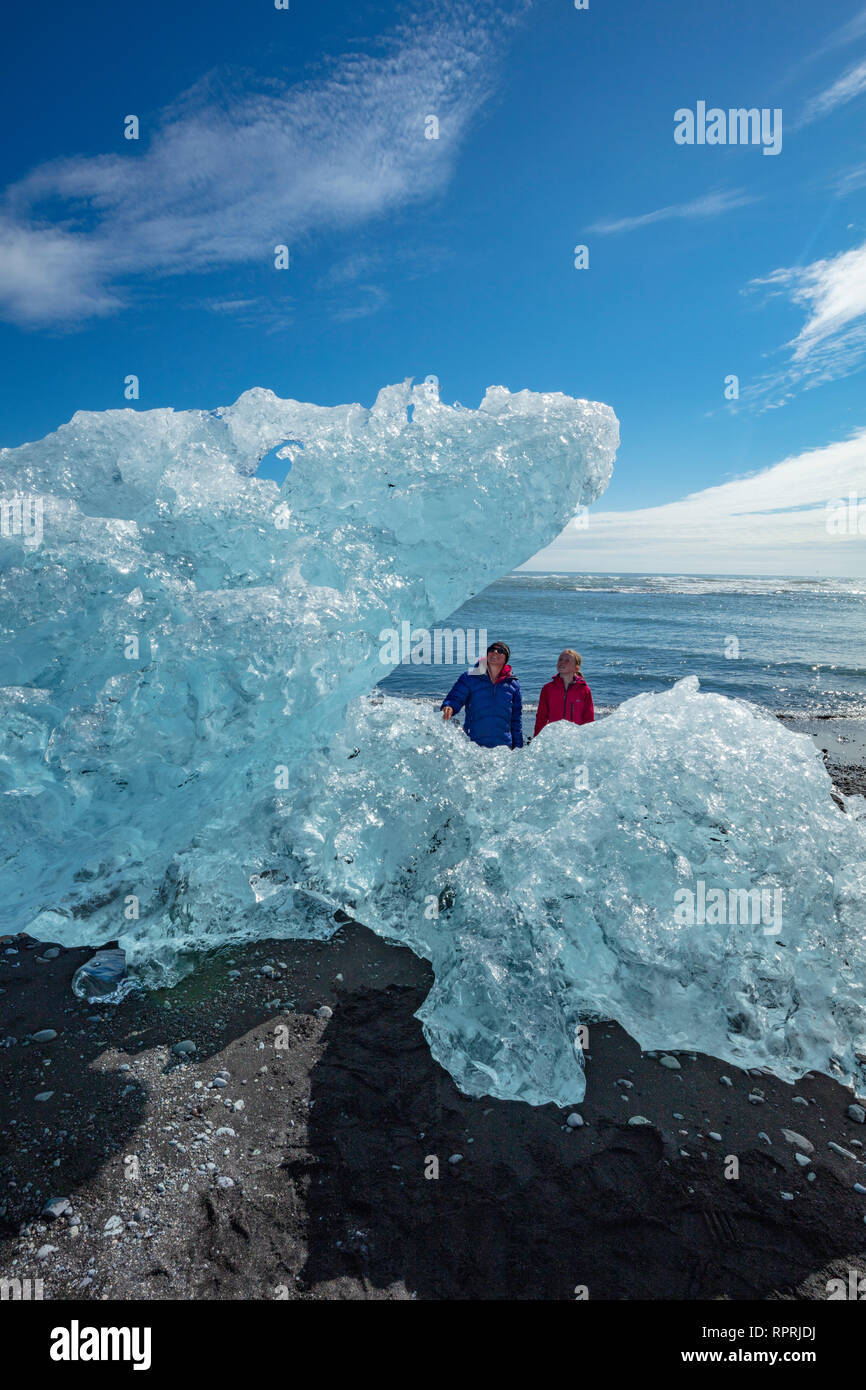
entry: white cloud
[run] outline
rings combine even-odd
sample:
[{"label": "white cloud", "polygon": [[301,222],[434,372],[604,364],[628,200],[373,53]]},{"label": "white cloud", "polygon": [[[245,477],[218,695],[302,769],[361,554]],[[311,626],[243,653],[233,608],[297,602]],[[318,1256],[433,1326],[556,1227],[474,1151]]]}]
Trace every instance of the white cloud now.
[{"label": "white cloud", "polygon": [[752,282],[750,288],[769,287],[789,297],[791,302],[806,309],[808,316],[798,335],[786,345],[790,352],[789,362],[784,368],[767,374],[742,392],[741,399],[746,403],[772,395],[785,401],[797,386],[812,387],[849,374],[860,365],[866,353],[866,248],[865,244],[827,259],[822,259],[805,266],[777,269],[768,276]]},{"label": "white cloud", "polygon": [[[201,81],[162,114],[151,136],[145,120],[141,146],[131,142],[125,154],[63,159],[42,166],[8,189],[0,205],[0,314],[22,325],[69,324],[113,312],[130,299],[137,277],[160,277],[245,263],[272,266],[275,244],[296,244],[317,231],[349,229],[436,194],[446,185],[471,121],[491,92],[497,59],[508,32],[528,0],[433,0],[369,54],[339,59],[324,78],[287,88],[270,78],[260,91],[232,91],[227,79]],[[439,140],[425,139],[425,118],[434,113],[439,119]],[[50,226],[45,213],[61,204],[63,220]]]},{"label": "white cloud", "polygon": [[808,307],[811,315],[793,344],[795,360],[803,360],[828,338],[837,336],[852,323],[866,315],[866,242],[862,245],[828,260],[820,260],[802,269],[776,272],[790,287],[794,302]]},{"label": "white cloud", "polygon": [[714,217],[729,211],[759,201],[755,197],[748,195],[741,189],[729,192],[721,192],[705,195],[690,202],[665,207],[651,212],[619,219],[598,222],[588,229],[592,232],[605,234],[631,230],[669,219],[696,219]]},{"label": "white cloud", "polygon": [[826,115],[854,99],[866,90],[866,60],[850,68],[838,79],[808,103],[798,124],[800,126],[806,125]]},{"label": "white cloud", "polygon": [[866,163],[853,167],[838,175],[834,187],[835,193],[839,196],[845,196],[866,186]]},{"label": "white cloud", "polygon": [[866,35],[866,6],[838,29],[832,32],[824,44],[817,52],[821,54],[839,46],[846,45]]},{"label": "white cloud", "polygon": [[812,45],[799,61],[786,73],[782,81],[785,86],[806,69],[830,52],[854,42],[866,34],[866,7],[864,7],[847,22],[829,33],[820,45]]},{"label": "white cloud", "polygon": [[355,287],[355,292],[349,301],[331,310],[331,317],[337,322],[348,322],[371,315],[378,311],[388,300],[387,292],[379,285],[363,284]]},{"label": "white cloud", "polygon": [[208,312],[230,318],[241,327],[254,327],[257,331],[269,334],[286,331],[294,323],[293,302],[284,296],[267,297],[262,295],[249,298],[221,298],[212,296],[191,301],[191,306]]},{"label": "white cloud", "polygon": [[[851,438],[789,458],[753,476],[717,485],[666,505],[625,512],[591,510],[587,528],[571,523],[555,542],[530,560],[529,568],[554,571],[613,572],[625,570],[639,572],[789,575],[820,573],[837,576],[866,577],[866,429]],[[848,498],[852,492],[864,500],[858,509],[846,511],[856,522],[862,517],[863,532],[829,533],[827,503]]]}]

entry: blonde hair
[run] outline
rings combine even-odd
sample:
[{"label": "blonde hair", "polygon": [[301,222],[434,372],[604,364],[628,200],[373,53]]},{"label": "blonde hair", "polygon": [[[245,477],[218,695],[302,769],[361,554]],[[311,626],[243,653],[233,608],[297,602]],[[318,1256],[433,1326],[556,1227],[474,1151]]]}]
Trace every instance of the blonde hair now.
[{"label": "blonde hair", "polygon": [[562,650],[561,655],[567,654],[572,656],[575,661],[576,667],[578,670],[581,668],[582,660],[580,653],[573,649],[568,648]]}]

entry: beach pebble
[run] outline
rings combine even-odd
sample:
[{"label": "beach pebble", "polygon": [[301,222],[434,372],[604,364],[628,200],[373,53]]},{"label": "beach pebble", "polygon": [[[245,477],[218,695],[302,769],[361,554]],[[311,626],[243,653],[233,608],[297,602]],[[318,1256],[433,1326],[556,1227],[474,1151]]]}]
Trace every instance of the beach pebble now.
[{"label": "beach pebble", "polygon": [[855,1183],[853,1186],[853,1190],[857,1191],[857,1192],[862,1194],[866,1194],[866,1187],[859,1183]]},{"label": "beach pebble", "polygon": [[850,1119],[859,1124],[866,1122],[866,1110],[859,1104],[848,1105],[847,1114]]},{"label": "beach pebble", "polygon": [[769,1145],[773,1145],[769,1135],[762,1131],[758,1133],[758,1138],[764,1141]]},{"label": "beach pebble", "polygon": [[317,1017],[325,1020],[330,1019],[333,1015],[333,1011],[328,1005],[323,1005],[315,1010]]},{"label": "beach pebble", "polygon": [[828,1141],[828,1146],[831,1150],[842,1156],[858,1161],[855,1154],[832,1141]]},{"label": "beach pebble", "polygon": [[808,1153],[814,1153],[814,1145],[806,1138],[800,1134],[789,1129],[784,1128],[780,1131],[787,1142]]},{"label": "beach pebble", "polygon": [[572,1112],[567,1118],[566,1124],[571,1128],[577,1128],[584,1125],[584,1121],[581,1115],[576,1112]]},{"label": "beach pebble", "polygon": [[794,1096],[792,1099],[792,1104],[796,1104],[804,1106],[808,1106],[809,1102],[806,1098],[799,1096]]},{"label": "beach pebble", "polygon": [[734,1086],[732,1081],[727,1075],[722,1075],[719,1079],[720,1084],[726,1085],[726,1086],[730,1087]]},{"label": "beach pebble", "polygon": [[241,1099],[234,1102],[232,1107],[234,1111],[238,1112],[244,1109],[246,1103]]},{"label": "beach pebble", "polygon": [[196,1052],[196,1045],[194,1041],[190,1040],[185,1040],[175,1044],[172,1048],[172,1053],[176,1055],[186,1055]]},{"label": "beach pebble", "polygon": [[615,1084],[629,1089],[633,1088],[634,1083],[630,1080],[623,1078],[617,1080]]},{"label": "beach pebble", "polygon": [[641,1115],[636,1115],[631,1117],[628,1121],[629,1126],[647,1125],[651,1125],[652,1121]]},{"label": "beach pebble", "polygon": [[221,1176],[217,1178],[217,1185],[222,1189],[228,1189],[233,1188],[235,1184],[233,1178],[226,1176]]},{"label": "beach pebble", "polygon": [[69,1199],[65,1197],[56,1197],[49,1200],[42,1209],[41,1215],[43,1219],[54,1220],[58,1218],[71,1210],[71,1203]]},{"label": "beach pebble", "polygon": [[678,1112],[672,1112],[673,1118],[678,1120],[682,1120],[685,1118],[684,1115]]},{"label": "beach pebble", "polygon": [[41,1102],[45,1102],[51,1099],[55,1093],[53,1091],[46,1091],[36,1094],[35,1100]]},{"label": "beach pebble", "polygon": [[228,1084],[226,1079],[221,1076],[216,1076],[212,1082],[212,1087],[217,1088],[225,1088]]},{"label": "beach pebble", "polygon": [[780,1194],[782,1199],[788,1201],[794,1201],[794,1195],[795,1194],[783,1191]]},{"label": "beach pebble", "polygon": [[122,1218],[118,1215],[112,1215],[105,1223],[103,1229],[103,1234],[112,1236],[121,1234],[124,1228],[124,1223]]},{"label": "beach pebble", "polygon": [[670,1055],[664,1054],[659,1059],[660,1065],[671,1070],[681,1070],[681,1065],[678,1059]]},{"label": "beach pebble", "polygon": [[58,957],[60,953],[60,947],[52,947],[44,951],[44,958],[48,960],[52,960]]},{"label": "beach pebble", "polygon": [[802,1166],[807,1166],[811,1164],[811,1159],[805,1154],[798,1151],[794,1156],[796,1162]]},{"label": "beach pebble", "polygon": [[47,1244],[40,1247],[37,1251],[37,1259],[42,1260],[49,1258],[51,1254],[57,1252],[58,1248],[56,1245]]},{"label": "beach pebble", "polygon": [[52,1029],[44,1029],[31,1035],[32,1041],[39,1043],[44,1043],[52,1041],[56,1039],[58,1035],[56,1031]]},{"label": "beach pebble", "polygon": [[448,1162],[455,1165],[462,1161],[463,1161],[463,1155],[459,1153],[455,1153],[450,1156]]},{"label": "beach pebble", "polygon": [[764,1095],[754,1091],[749,1094],[748,1099],[749,1103],[757,1105],[758,1104],[764,1104]]},{"label": "beach pebble", "polygon": [[721,1134],[717,1132],[711,1131],[707,1134],[709,1138],[717,1142],[721,1142],[722,1138]]},{"label": "beach pebble", "polygon": [[812,1182],[816,1181],[816,1175],[814,1171],[810,1171],[807,1175],[807,1181]]}]

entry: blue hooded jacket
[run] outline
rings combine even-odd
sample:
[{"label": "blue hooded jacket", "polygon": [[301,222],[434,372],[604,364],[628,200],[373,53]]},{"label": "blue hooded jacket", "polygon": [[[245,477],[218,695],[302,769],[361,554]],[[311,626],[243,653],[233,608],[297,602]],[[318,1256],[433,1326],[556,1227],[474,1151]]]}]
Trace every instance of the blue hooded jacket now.
[{"label": "blue hooded jacket", "polygon": [[504,665],[497,682],[493,682],[485,670],[482,674],[477,664],[475,670],[462,673],[439,708],[450,706],[456,715],[465,705],[464,730],[474,742],[484,747],[506,746],[514,748],[523,747],[522,712],[522,698],[518,680],[512,676],[510,665]]}]

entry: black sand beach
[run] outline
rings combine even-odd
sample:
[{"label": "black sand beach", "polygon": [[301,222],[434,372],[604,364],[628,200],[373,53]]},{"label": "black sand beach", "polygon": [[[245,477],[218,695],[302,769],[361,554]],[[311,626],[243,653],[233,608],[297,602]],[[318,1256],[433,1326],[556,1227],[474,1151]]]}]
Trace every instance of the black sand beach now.
[{"label": "black sand beach", "polygon": [[[583,1126],[569,1128],[566,1111],[464,1097],[432,1058],[415,1015],[432,981],[427,963],[346,921],[331,942],[265,942],[213,952],[172,992],[131,995],[116,1007],[86,1005],[71,995],[71,976],[91,951],[5,946],[0,958],[0,1091],[3,1095],[0,1278],[42,1281],[44,1299],[219,1300],[785,1299],[826,1301],[828,1280],[866,1266],[866,1157],[866,1127],[847,1114],[855,1095],[825,1076],[808,1076],[794,1086],[699,1055],[679,1054],[677,1070],[644,1053],[613,1023],[591,1026]],[[864,792],[863,767],[847,765],[843,790]],[[739,1178],[725,1178],[730,1155],[739,1160]],[[196,1047],[183,1057],[171,1050],[185,1040]],[[45,1028],[58,1035],[43,1043],[30,1037]],[[57,1215],[43,1214],[57,1197]]]}]

